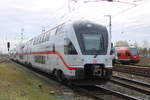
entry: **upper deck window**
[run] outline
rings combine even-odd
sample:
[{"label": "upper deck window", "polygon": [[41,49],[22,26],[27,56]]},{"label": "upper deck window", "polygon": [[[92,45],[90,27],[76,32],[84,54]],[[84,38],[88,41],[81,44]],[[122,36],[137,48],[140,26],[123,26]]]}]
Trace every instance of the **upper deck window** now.
[{"label": "upper deck window", "polygon": [[65,33],[65,30],[64,25],[62,25],[58,26],[58,27],[55,34],[56,35]]}]

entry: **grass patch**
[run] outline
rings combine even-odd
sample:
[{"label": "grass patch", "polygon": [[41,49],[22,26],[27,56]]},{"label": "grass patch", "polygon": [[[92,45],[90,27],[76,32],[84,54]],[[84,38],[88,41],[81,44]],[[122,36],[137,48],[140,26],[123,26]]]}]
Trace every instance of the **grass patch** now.
[{"label": "grass patch", "polygon": [[[58,100],[52,95],[50,95],[50,91],[53,90],[48,84],[42,81],[42,80],[31,73],[26,71],[22,69],[17,67],[14,65],[10,63],[3,63],[1,64],[0,65],[0,100]],[[42,88],[39,87],[39,85],[42,85]]]}]

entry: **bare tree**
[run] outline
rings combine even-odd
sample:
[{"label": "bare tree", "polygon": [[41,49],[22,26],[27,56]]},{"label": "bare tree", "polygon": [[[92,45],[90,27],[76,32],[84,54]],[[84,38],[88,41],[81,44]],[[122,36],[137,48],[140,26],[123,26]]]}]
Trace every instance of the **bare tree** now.
[{"label": "bare tree", "polygon": [[149,47],[148,54],[148,58],[150,58],[150,49]]},{"label": "bare tree", "polygon": [[142,43],[142,47],[144,48],[148,48],[149,46],[149,42],[146,40],[145,39]]},{"label": "bare tree", "polygon": [[135,40],[134,46],[137,48],[139,48],[138,42],[136,41]]},{"label": "bare tree", "polygon": [[141,51],[144,57],[149,57],[150,54],[149,49],[149,45],[150,45],[148,41],[146,40],[145,39],[142,43],[142,50]]}]

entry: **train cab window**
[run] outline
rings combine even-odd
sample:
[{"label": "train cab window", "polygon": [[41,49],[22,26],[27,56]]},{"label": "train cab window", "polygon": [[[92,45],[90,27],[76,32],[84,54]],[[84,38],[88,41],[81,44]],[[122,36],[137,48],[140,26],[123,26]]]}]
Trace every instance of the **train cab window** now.
[{"label": "train cab window", "polygon": [[117,53],[117,56],[121,56],[121,53]]},{"label": "train cab window", "polygon": [[129,48],[130,51],[132,55],[137,55],[138,54],[138,50],[135,48]]},{"label": "train cab window", "polygon": [[100,26],[102,25],[95,24],[88,22],[84,21],[86,22],[79,21],[79,22],[73,24],[75,25],[73,25],[76,36],[80,47],[81,51],[83,55],[105,55],[107,54],[109,41],[108,37],[108,33],[106,27]]},{"label": "train cab window", "polygon": [[103,39],[101,35],[102,34],[82,34],[83,36],[83,41],[84,45],[85,49],[84,47],[85,51],[91,51],[95,50],[96,51],[103,50],[104,46],[103,47],[104,42],[103,44]]},{"label": "train cab window", "polygon": [[126,56],[131,56],[129,52],[126,52]]},{"label": "train cab window", "polygon": [[64,52],[64,54],[71,55],[77,55],[77,52],[74,46],[70,40],[69,39],[65,39]]}]

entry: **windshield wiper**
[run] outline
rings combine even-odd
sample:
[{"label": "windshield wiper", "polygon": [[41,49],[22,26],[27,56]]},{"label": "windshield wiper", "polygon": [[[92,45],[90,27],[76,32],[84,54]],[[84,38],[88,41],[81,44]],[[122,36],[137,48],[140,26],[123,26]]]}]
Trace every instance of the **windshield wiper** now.
[{"label": "windshield wiper", "polygon": [[95,54],[94,57],[95,58],[99,55],[97,54]]}]

